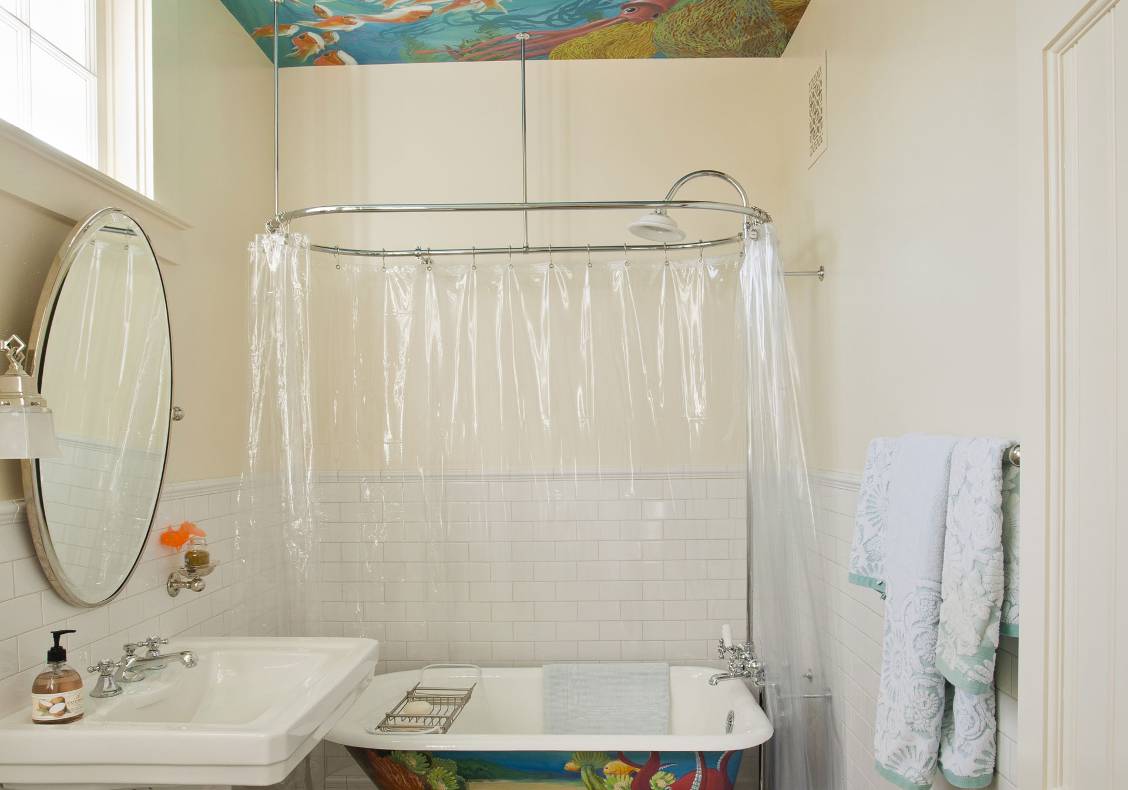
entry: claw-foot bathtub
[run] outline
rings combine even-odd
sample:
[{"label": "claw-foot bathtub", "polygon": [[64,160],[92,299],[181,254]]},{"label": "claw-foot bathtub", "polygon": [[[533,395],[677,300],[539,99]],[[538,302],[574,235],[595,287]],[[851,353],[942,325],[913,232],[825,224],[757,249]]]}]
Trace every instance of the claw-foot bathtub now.
[{"label": "claw-foot bathtub", "polygon": [[344,745],[380,790],[469,790],[474,783],[506,783],[504,790],[557,790],[571,784],[581,790],[731,790],[744,750],[760,745],[772,736],[772,727],[750,691],[738,680],[709,687],[708,680],[715,670],[699,667],[670,667],[670,733],[665,735],[545,735],[542,723],[542,673],[540,668],[499,668],[478,670],[452,668],[427,672],[427,685],[467,687],[477,683],[470,699],[447,733],[398,733],[370,732],[420,679],[420,672],[399,672],[376,677],[346,715],[329,733],[327,740]]}]

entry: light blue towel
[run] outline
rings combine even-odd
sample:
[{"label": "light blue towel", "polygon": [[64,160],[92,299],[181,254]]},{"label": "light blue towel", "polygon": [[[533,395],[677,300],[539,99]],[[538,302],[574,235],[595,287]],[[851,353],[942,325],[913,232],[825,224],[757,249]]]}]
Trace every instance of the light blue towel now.
[{"label": "light blue towel", "polygon": [[670,698],[669,665],[662,663],[593,663],[589,664],[549,664],[543,668],[544,734],[631,734],[664,735],[669,733]]},{"label": "light blue towel", "polygon": [[872,440],[869,445],[857,503],[856,526],[849,564],[849,582],[874,589],[885,597],[885,539],[891,472],[897,444],[896,438],[879,437]]},{"label": "light blue towel", "polygon": [[928,788],[938,767],[953,786],[968,788],[988,786],[995,766],[996,720],[993,672],[1000,625],[1006,634],[1008,611],[1017,630],[1017,604],[1010,603],[1017,590],[1017,565],[1011,568],[1008,544],[1017,542],[1018,471],[1001,463],[1008,441],[990,438],[956,439],[913,435],[893,439],[875,439],[869,447],[858,507],[855,538],[849,568],[851,582],[887,593],[882,673],[875,723],[875,753],[878,772],[902,788]]},{"label": "light blue towel", "polygon": [[1020,478],[1019,467],[1007,463],[1003,471],[1002,494],[1004,569],[1004,595],[1001,618],[1001,632],[1002,636],[1019,637],[1019,591],[1020,569],[1019,534]]},{"label": "light blue towel", "polygon": [[950,437],[911,435],[899,438],[891,472],[885,540],[885,565],[886,599],[881,676],[875,718],[875,760],[878,773],[903,789],[918,790],[930,788],[937,768],[945,703],[945,680],[935,666],[941,596],[941,582],[951,456],[956,439]]},{"label": "light blue towel", "polygon": [[940,756],[941,769],[950,783],[961,788],[986,787],[992,779],[996,758],[996,719],[994,681],[996,653],[999,645],[1001,612],[1004,600],[1003,489],[1003,455],[1010,442],[1004,439],[980,437],[958,440],[952,454],[945,539],[942,592],[936,666],[952,687],[944,723]]}]

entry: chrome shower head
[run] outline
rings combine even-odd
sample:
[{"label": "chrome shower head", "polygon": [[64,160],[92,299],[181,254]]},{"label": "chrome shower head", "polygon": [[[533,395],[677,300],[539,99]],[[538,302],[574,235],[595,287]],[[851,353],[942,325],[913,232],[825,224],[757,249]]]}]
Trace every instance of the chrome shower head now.
[{"label": "chrome shower head", "polygon": [[642,216],[627,227],[631,233],[641,238],[656,242],[681,242],[687,235],[665,211],[659,209]]}]

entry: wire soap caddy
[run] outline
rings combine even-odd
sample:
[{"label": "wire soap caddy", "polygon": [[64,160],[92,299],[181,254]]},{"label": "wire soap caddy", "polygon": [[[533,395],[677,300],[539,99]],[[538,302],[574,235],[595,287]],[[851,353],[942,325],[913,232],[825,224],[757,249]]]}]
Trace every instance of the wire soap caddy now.
[{"label": "wire soap caddy", "polygon": [[[423,667],[420,671],[420,679],[401,699],[391,711],[387,712],[379,724],[367,728],[370,734],[446,734],[470,700],[474,690],[481,681],[482,671],[480,666],[469,664],[434,664]],[[456,688],[424,684],[424,675],[428,670],[467,668],[477,671],[477,680],[468,687]]]}]

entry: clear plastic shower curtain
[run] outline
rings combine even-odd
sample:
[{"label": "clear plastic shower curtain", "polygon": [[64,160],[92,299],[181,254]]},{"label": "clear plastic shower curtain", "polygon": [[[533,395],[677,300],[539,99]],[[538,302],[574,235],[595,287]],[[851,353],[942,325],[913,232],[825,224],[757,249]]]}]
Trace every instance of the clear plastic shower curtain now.
[{"label": "clear plastic shower curtain", "polygon": [[320,525],[316,514],[312,444],[311,357],[315,352],[309,339],[309,298],[310,252],[307,238],[298,234],[271,234],[257,236],[249,247],[251,308],[249,331],[250,365],[250,404],[247,465],[240,488],[235,540],[237,615],[232,631],[251,635],[308,636],[317,635],[317,591]]},{"label": "clear plastic shower curtain", "polygon": [[747,479],[751,514],[753,589],[753,630],[758,651],[768,670],[763,704],[775,728],[775,737],[765,746],[767,788],[839,788],[842,778],[839,746],[831,709],[825,615],[820,606],[813,508],[799,416],[799,381],[790,317],[775,229],[765,227],[761,239],[747,247],[741,280],[745,312],[748,449]]},{"label": "clear plastic shower curtain", "polygon": [[237,552],[248,568],[247,611],[258,632],[369,636],[381,640],[381,668],[392,671],[447,660],[499,665],[575,660],[656,660],[693,664],[714,663],[721,626],[729,622],[738,638],[745,633],[747,501],[756,522],[756,641],[768,664],[768,706],[777,729],[771,759],[779,789],[830,788],[830,774],[805,762],[827,757],[821,714],[807,697],[824,686],[805,554],[812,516],[795,405],[793,363],[782,283],[770,230],[738,256],[606,261],[484,258],[425,262],[314,256],[300,237],[260,237],[252,251],[253,398],[247,493]]}]

